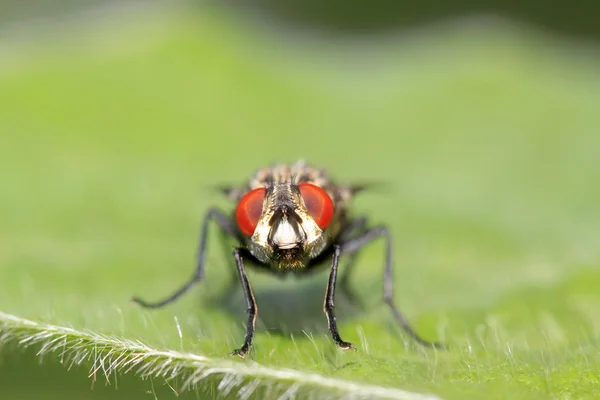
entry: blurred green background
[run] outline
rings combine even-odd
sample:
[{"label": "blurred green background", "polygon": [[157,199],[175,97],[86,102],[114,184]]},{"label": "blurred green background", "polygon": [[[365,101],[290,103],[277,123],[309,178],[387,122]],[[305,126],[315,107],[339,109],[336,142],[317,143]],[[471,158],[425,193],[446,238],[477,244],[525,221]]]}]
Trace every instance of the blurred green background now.
[{"label": "blurred green background", "polygon": [[[409,28],[422,26],[428,23],[481,14],[497,15],[524,22],[567,35],[596,40],[600,34],[600,28],[596,17],[600,11],[599,3],[591,0],[555,1],[551,5],[541,0],[532,0],[525,2],[502,0],[456,0],[451,2],[432,0],[417,2],[386,0],[354,0],[350,2],[341,0],[332,0],[325,2],[314,0],[297,1],[291,0],[232,0],[226,3],[229,11],[237,10],[256,17],[265,18],[271,25],[305,27],[314,32],[323,32],[347,35],[361,35],[382,32],[401,31]],[[127,6],[152,3],[157,4],[171,4],[175,2],[163,0],[118,2],[113,0],[29,0],[25,2],[16,0],[2,0],[1,7],[0,22],[7,23],[25,18],[58,17],[77,11],[86,13],[96,5],[113,5],[121,3]],[[198,0],[180,0],[179,3],[194,4],[200,7],[223,3],[218,1]]]},{"label": "blurred green background", "polygon": [[[396,300],[422,336],[448,342],[448,352],[430,352],[412,344],[393,324],[380,299],[383,245],[375,243],[362,253],[351,281],[364,304],[360,309],[338,294],[337,311],[342,337],[357,344],[357,353],[337,353],[329,339],[321,308],[327,271],[306,279],[281,281],[250,271],[259,305],[259,328],[253,360],[260,364],[453,398],[592,398],[598,387],[600,315],[599,229],[600,67],[591,7],[535,8],[482,8],[425,4],[409,13],[396,4],[356,5],[355,11],[308,2],[302,4],[255,1],[242,5],[135,3],[129,7],[100,7],[96,4],[3,2],[0,55],[0,311],[28,319],[140,340],[156,348],[194,352],[219,359],[241,344],[245,321],[242,293],[225,295],[233,267],[212,231],[206,282],[169,309],[146,312],[128,303],[132,294],[159,299],[186,279],[192,271],[200,219],[212,204],[226,211],[233,208],[214,188],[220,184],[243,183],[256,169],[277,161],[290,163],[300,158],[326,168],[338,181],[378,181],[387,185],[357,198],[355,212],[392,228],[396,258]],[[39,363],[35,347],[24,352],[12,341],[0,352],[0,398],[173,398],[175,393],[162,382],[120,375],[118,389],[87,378],[89,364],[67,371],[54,353]],[[212,398],[219,381],[209,380],[200,392],[179,395]],[[174,315],[182,326],[183,338],[178,337]]]}]

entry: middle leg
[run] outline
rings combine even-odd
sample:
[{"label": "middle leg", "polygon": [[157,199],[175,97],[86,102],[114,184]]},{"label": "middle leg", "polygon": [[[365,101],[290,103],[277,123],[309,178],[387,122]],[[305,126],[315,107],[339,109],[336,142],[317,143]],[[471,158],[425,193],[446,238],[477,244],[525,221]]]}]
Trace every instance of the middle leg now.
[{"label": "middle leg", "polygon": [[397,323],[417,342],[426,346],[443,349],[444,345],[441,343],[428,341],[422,338],[412,327],[394,303],[393,294],[393,259],[391,241],[389,230],[384,226],[377,226],[359,236],[348,240],[342,244],[342,251],[353,254],[366,245],[376,239],[382,237],[385,241],[386,250],[385,255],[385,266],[383,278],[383,297],[384,301],[389,307]]}]

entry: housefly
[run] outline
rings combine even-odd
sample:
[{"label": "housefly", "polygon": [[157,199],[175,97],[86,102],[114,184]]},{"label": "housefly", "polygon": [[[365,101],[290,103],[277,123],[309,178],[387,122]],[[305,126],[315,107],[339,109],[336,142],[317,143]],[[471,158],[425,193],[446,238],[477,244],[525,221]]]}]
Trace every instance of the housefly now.
[{"label": "housefly", "polygon": [[415,332],[397,308],[393,300],[393,257],[390,233],[387,227],[381,225],[369,228],[365,217],[351,218],[348,212],[349,201],[365,186],[339,185],[330,180],[325,170],[312,167],[300,161],[293,165],[278,165],[258,170],[246,185],[224,189],[225,194],[236,204],[235,212],[230,217],[215,208],[208,209],[202,224],[195,271],[191,279],[163,300],[156,302],[147,302],[134,296],[133,301],[146,308],[159,308],[176,300],[195,284],[203,280],[206,257],[207,236],[210,223],[214,221],[224,233],[238,240],[241,245],[234,250],[233,254],[247,305],[248,318],[245,339],[243,345],[231,353],[243,358],[252,346],[257,314],[257,303],[246,273],[245,260],[278,275],[293,273],[298,274],[306,273],[321,265],[329,265],[329,276],[325,290],[324,309],[328,324],[328,328],[335,343],[342,349],[355,349],[352,344],[343,340],[339,334],[334,313],[334,299],[340,257],[348,255],[351,260],[361,248],[378,238],[385,240],[385,256],[383,298],[391,310],[396,322],[416,341],[426,346],[443,347],[439,344],[426,341]]}]

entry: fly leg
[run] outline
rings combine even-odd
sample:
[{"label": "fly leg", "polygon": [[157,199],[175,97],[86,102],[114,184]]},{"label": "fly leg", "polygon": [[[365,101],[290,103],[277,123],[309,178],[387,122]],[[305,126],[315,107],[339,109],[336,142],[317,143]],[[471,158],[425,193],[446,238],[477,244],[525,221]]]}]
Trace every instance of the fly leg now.
[{"label": "fly leg", "polygon": [[352,344],[342,340],[337,329],[336,318],[334,314],[334,304],[336,280],[340,254],[340,246],[336,244],[334,247],[334,251],[332,264],[325,295],[324,304],[324,309],[328,322],[328,327],[333,339],[338,346],[343,349],[355,349]]},{"label": "fly leg", "polygon": [[216,208],[210,208],[206,214],[203,221],[200,237],[196,266],[193,276],[184,284],[164,299],[156,302],[148,302],[138,297],[133,297],[131,300],[146,308],[160,308],[175,301],[197,283],[202,281],[204,277],[204,271],[206,256],[206,249],[209,224],[211,220],[215,220],[217,224],[225,234],[233,237],[237,237],[237,232],[234,224],[228,217]]},{"label": "fly leg", "polygon": [[423,345],[438,348],[444,348],[443,344],[435,342],[430,342],[420,337],[411,326],[396,306],[393,300],[393,259],[391,241],[389,230],[384,226],[378,226],[369,230],[354,238],[342,242],[341,247],[343,252],[352,254],[379,237],[383,237],[386,244],[386,249],[385,266],[383,278],[383,298],[385,302],[389,307],[397,322],[414,340]]},{"label": "fly leg", "polygon": [[238,248],[234,250],[234,256],[246,301],[247,305],[248,318],[246,332],[244,343],[242,347],[233,351],[230,355],[235,355],[244,358],[252,345],[256,322],[257,312],[257,306],[253,291],[249,283],[243,261],[242,254],[246,250],[242,248]]}]

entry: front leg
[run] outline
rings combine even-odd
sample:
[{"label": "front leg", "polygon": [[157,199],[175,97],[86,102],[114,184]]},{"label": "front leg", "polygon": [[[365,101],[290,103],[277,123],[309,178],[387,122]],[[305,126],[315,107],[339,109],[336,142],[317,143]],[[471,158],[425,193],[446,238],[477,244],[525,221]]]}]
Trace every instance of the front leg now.
[{"label": "front leg", "polygon": [[245,340],[243,346],[239,349],[234,350],[231,354],[244,358],[252,345],[255,328],[257,312],[257,306],[253,291],[249,283],[243,261],[242,255],[241,253],[247,251],[242,248],[236,248],[233,252],[236,263],[244,294],[247,304],[248,319]]},{"label": "front leg", "polygon": [[343,349],[356,349],[351,343],[342,340],[337,329],[336,318],[334,314],[334,306],[335,290],[339,260],[341,250],[339,245],[335,244],[332,264],[325,295],[324,306],[324,311],[328,320],[328,327],[333,339],[338,346]]}]

